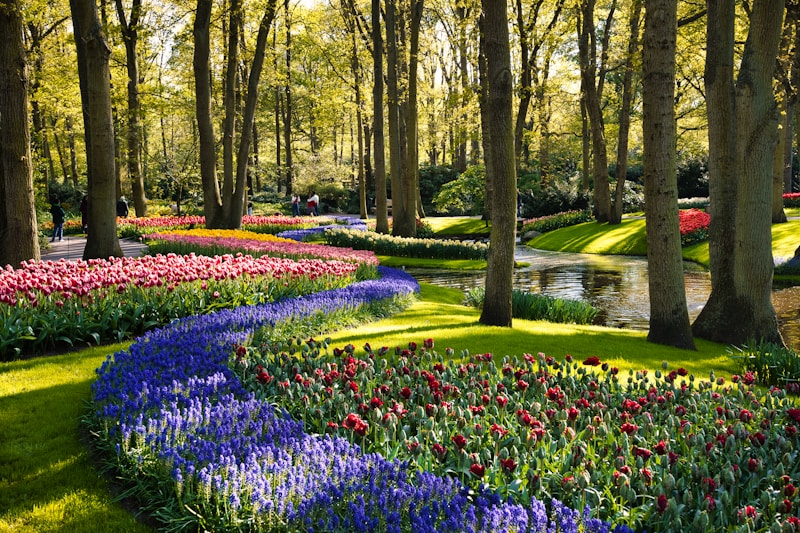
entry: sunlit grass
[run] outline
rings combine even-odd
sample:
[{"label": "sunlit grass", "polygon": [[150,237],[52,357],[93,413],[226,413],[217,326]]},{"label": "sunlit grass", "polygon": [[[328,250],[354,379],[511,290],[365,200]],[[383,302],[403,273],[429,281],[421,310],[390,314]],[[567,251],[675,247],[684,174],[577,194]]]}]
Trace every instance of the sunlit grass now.
[{"label": "sunlit grass", "polygon": [[29,532],[60,531],[114,532],[121,531],[149,531],[110,497],[109,485],[94,469],[87,449],[80,438],[80,423],[95,375],[95,370],[105,359],[107,354],[126,346],[114,345],[53,356],[0,364],[0,507],[0,531]]},{"label": "sunlit grass", "polygon": [[620,255],[646,255],[647,251],[645,228],[645,221],[641,218],[624,218],[621,224],[617,225],[599,224],[595,222],[590,222],[567,227],[545,233],[529,242],[528,246],[535,248],[547,250],[569,252]]},{"label": "sunlit grass", "polygon": [[417,268],[429,268],[455,270],[485,270],[487,264],[485,260],[470,260],[466,259],[458,260],[430,259],[389,256],[377,256],[382,266],[398,268],[404,267]]},{"label": "sunlit grass", "polygon": [[425,222],[429,224],[435,233],[440,236],[453,235],[461,235],[488,236],[492,227],[479,217],[426,217]]},{"label": "sunlit grass", "polygon": [[471,353],[492,353],[499,356],[541,352],[561,359],[567,354],[582,359],[594,355],[622,369],[637,370],[645,368],[654,370],[660,368],[663,361],[667,361],[671,368],[683,367],[700,377],[706,377],[712,369],[718,375],[726,376],[738,371],[735,362],[728,356],[724,345],[696,339],[698,351],[689,351],[648,343],[645,332],[595,326],[581,326],[538,321],[514,320],[513,329],[479,325],[480,311],[460,305],[462,294],[459,290],[435,287],[422,283],[422,301],[402,313],[388,319],[330,335],[335,347],[351,342],[360,348],[367,341],[373,346],[406,346],[411,340],[420,343],[426,338],[433,338],[439,353],[451,346],[457,353],[466,348]]}]

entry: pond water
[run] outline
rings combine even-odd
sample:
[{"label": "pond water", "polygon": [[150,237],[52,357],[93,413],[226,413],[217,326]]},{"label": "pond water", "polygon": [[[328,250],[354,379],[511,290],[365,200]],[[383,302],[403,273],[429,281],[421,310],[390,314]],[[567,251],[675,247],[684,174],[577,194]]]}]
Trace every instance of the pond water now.
[{"label": "pond water", "polygon": [[[639,257],[549,252],[518,246],[515,253],[516,261],[530,265],[514,271],[514,288],[555,297],[586,301],[601,310],[599,319],[603,325],[646,331],[649,326],[649,308],[647,260]],[[776,308],[781,332],[786,342],[795,349],[800,349],[800,287],[773,292],[773,302]],[[685,262],[684,267],[686,294],[690,320],[695,320],[710,295],[710,274],[697,264]],[[420,281],[464,290],[483,285],[485,281],[485,272],[445,271],[422,269],[407,270]]]}]

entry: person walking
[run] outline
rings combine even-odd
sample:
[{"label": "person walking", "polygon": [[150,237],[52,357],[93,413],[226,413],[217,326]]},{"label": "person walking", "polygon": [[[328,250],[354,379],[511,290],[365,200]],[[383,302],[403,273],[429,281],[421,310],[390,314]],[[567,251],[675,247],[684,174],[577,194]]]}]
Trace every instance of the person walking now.
[{"label": "person walking", "polygon": [[56,199],[51,206],[50,212],[52,216],[53,226],[53,233],[51,242],[54,242],[57,237],[59,241],[63,241],[63,227],[66,214],[58,199]]},{"label": "person walking", "polygon": [[84,233],[88,233],[88,196],[84,195],[82,199],[80,204],[81,222],[82,230]]},{"label": "person walking", "polygon": [[292,198],[292,216],[296,217],[301,215],[300,214],[300,198],[299,194],[295,193],[293,193]]},{"label": "person walking", "polygon": [[117,216],[125,218],[128,216],[129,210],[128,204],[125,197],[121,196],[116,205]]},{"label": "person walking", "polygon": [[308,201],[308,206],[310,211],[313,216],[319,216],[319,197],[315,191],[311,191],[311,195]]}]

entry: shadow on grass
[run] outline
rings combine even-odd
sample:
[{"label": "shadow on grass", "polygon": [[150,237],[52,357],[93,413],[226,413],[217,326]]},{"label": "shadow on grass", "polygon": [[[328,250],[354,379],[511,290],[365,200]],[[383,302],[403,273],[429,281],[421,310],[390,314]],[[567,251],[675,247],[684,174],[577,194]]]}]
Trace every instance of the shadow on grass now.
[{"label": "shadow on grass", "polygon": [[121,506],[110,501],[108,483],[94,468],[91,455],[81,438],[81,418],[86,408],[85,401],[90,397],[95,368],[103,359],[95,357],[80,361],[79,353],[2,364],[0,376],[0,477],[0,531],[149,531]]}]

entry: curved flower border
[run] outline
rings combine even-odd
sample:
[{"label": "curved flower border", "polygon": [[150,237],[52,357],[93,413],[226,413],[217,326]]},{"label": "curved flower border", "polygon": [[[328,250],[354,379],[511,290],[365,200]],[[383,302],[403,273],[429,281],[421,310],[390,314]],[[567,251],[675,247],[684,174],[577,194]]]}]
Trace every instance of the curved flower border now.
[{"label": "curved flower border", "polygon": [[228,365],[231,356],[256,330],[284,321],[418,291],[418,283],[402,271],[380,267],[381,278],[276,303],[221,311],[212,315],[195,316],[143,335],[127,352],[118,352],[104,363],[93,386],[95,412],[121,463],[129,462],[147,473],[170,472],[175,497],[212,530],[237,524],[236,529],[284,529],[368,531],[398,531],[410,528],[414,531],[546,531],[548,526],[582,523],[586,531],[610,531],[609,525],[552,502],[554,517],[549,519],[542,503],[534,500],[529,507],[502,502],[492,493],[471,493],[456,480],[416,471],[405,463],[387,460],[376,454],[365,454],[342,438],[306,434],[301,424],[245,390]]}]

